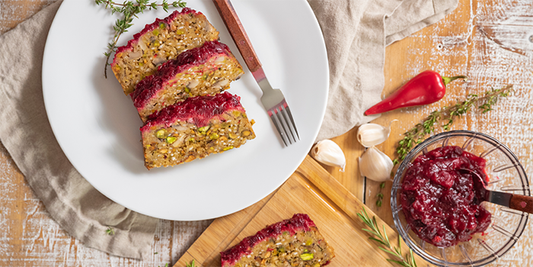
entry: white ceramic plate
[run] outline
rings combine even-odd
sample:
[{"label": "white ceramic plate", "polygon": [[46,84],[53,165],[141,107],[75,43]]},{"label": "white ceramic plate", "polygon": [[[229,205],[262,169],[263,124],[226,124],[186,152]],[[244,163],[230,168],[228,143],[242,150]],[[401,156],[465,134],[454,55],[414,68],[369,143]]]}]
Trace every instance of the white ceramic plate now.
[{"label": "white ceramic plate", "polygon": [[[104,78],[104,51],[113,34],[111,26],[118,17],[91,1],[65,0],[57,13],[47,39],[43,67],[43,92],[48,117],[57,140],[74,167],[97,189],[109,198],[130,209],[154,217],[173,220],[199,220],[220,217],[240,210],[255,203],[279,187],[296,169],[309,151],[318,132],[325,110],[328,88],[328,66],[324,41],[318,24],[306,0],[232,0],[233,4],[252,42],[273,87],[282,89],[290,106],[300,134],[301,141],[285,148],[260,102],[261,91],[243,61],[211,0],[187,0],[188,6],[202,12],[220,32],[221,41],[228,44],[247,72],[239,81],[232,83],[229,92],[240,95],[248,116],[256,121],[254,128],[258,137],[239,148],[175,167],[147,170],[144,165],[139,129],[142,124],[130,99],[124,95],[112,72],[108,68],[108,79]],[[121,37],[119,45],[123,45],[147,24],[169,15],[162,10],[146,12],[136,19],[130,31]]]}]

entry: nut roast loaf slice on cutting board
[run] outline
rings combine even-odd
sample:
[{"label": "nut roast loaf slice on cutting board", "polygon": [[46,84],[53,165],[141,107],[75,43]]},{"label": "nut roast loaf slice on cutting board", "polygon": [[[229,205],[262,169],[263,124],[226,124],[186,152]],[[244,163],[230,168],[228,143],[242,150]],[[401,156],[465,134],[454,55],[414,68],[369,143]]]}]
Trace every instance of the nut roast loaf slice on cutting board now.
[{"label": "nut roast loaf slice on cutting board", "polygon": [[182,52],[202,45],[207,41],[213,41],[218,39],[218,32],[202,13],[189,8],[185,8],[180,11],[175,11],[169,16],[163,19],[157,19],[154,23],[146,25],[142,31],[134,35],[132,40],[128,41],[127,45],[118,48],[111,66],[112,70],[123,89],[125,94],[128,95],[134,91],[136,84],[145,77],[154,73],[159,65],[171,59],[175,58]]},{"label": "nut roast loaf slice on cutting board", "polygon": [[195,96],[212,95],[222,92],[230,87],[230,82],[234,81],[240,78],[244,72],[241,66],[230,51],[226,45],[217,41],[210,41],[199,47],[181,53],[176,59],[170,60],[160,66],[155,74],[148,76],[138,83],[135,90],[131,96],[142,120],[145,122],[149,115],[165,107]]},{"label": "nut roast loaf slice on cutting board", "polygon": [[180,164],[205,157],[214,153],[220,153],[238,147],[255,138],[255,134],[252,128],[253,121],[249,121],[244,109],[240,103],[240,96],[231,95],[227,91],[213,96],[205,96],[191,97],[186,100],[167,107],[151,115],[141,129],[142,143],[144,148],[145,166],[149,169],[156,167],[166,167]]},{"label": "nut roast loaf slice on cutting board", "polygon": [[221,253],[221,267],[268,266],[285,266],[318,267],[327,265],[335,257],[333,248],[328,245],[318,230],[314,222],[310,219],[308,215],[299,213],[300,214],[294,214],[292,218],[270,225],[251,236],[245,238],[239,243],[233,247]]}]

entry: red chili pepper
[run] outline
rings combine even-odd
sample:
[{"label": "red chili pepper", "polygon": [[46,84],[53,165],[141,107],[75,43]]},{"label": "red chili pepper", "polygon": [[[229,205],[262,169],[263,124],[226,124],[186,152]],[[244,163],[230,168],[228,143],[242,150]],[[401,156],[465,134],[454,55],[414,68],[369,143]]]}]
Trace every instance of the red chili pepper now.
[{"label": "red chili pepper", "polygon": [[371,115],[385,112],[400,108],[434,103],[443,98],[446,92],[446,85],[452,81],[459,78],[466,79],[466,76],[442,77],[438,72],[427,70],[422,72],[416,76],[391,95],[373,106],[363,113],[366,115]]}]

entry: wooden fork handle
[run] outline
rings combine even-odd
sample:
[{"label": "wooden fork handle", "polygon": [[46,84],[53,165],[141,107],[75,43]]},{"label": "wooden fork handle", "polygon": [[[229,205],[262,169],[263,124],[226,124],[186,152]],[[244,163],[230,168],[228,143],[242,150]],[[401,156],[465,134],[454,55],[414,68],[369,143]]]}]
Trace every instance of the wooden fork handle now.
[{"label": "wooden fork handle", "polygon": [[533,213],[533,197],[515,194],[513,194],[509,202],[509,208],[529,213]]},{"label": "wooden fork handle", "polygon": [[226,26],[238,48],[246,64],[251,72],[254,72],[260,68],[261,64],[243,27],[232,5],[229,0],[213,0],[214,3]]}]

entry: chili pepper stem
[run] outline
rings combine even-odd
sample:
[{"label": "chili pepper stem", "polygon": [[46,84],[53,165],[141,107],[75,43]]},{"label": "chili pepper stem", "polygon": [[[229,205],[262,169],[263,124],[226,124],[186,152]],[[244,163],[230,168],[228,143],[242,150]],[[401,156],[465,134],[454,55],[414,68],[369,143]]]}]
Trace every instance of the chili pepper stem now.
[{"label": "chili pepper stem", "polygon": [[467,76],[462,76],[463,75],[459,76],[447,77],[442,77],[444,84],[445,85],[446,85],[451,82],[457,79],[462,79],[467,80]]}]

